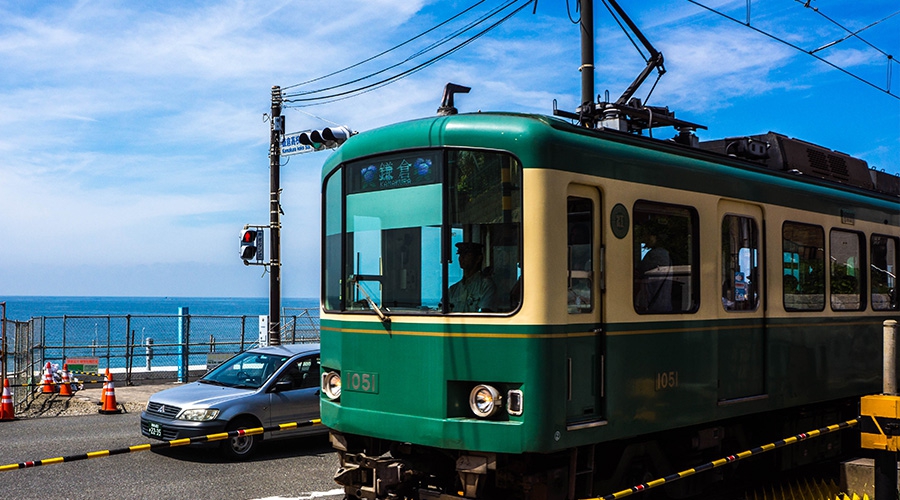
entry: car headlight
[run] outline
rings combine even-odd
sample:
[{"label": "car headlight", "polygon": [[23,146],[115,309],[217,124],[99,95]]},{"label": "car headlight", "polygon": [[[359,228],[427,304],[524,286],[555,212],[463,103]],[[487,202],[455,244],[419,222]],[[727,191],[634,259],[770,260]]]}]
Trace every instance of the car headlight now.
[{"label": "car headlight", "polygon": [[193,421],[205,421],[214,420],[219,414],[219,409],[211,409],[200,408],[196,409],[189,409],[182,412],[177,419]]},{"label": "car headlight", "polygon": [[469,400],[470,408],[475,415],[482,418],[489,417],[494,414],[501,405],[501,396],[498,390],[491,386],[484,384],[480,384],[473,388],[470,394]]},{"label": "car headlight", "polygon": [[341,378],[339,373],[331,371],[324,374],[323,373],[321,389],[330,400],[335,400],[339,398],[341,394]]}]

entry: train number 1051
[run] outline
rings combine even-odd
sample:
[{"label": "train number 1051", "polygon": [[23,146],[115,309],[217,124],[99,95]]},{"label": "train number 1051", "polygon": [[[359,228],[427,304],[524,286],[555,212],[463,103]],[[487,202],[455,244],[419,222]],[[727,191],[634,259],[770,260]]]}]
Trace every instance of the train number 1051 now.
[{"label": "train number 1051", "polygon": [[669,371],[667,372],[661,372],[657,373],[656,380],[656,391],[678,387],[679,383],[679,371]]},{"label": "train number 1051", "polygon": [[378,392],[378,374],[369,372],[359,372],[347,371],[345,374],[345,380],[343,383],[344,390],[356,392],[372,393],[377,394]]}]

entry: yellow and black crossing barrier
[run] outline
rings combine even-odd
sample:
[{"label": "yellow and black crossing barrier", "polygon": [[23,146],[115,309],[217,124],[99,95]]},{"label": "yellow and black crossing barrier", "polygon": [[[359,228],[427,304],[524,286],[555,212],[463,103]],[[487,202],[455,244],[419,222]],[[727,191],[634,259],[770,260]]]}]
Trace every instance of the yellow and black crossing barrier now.
[{"label": "yellow and black crossing barrier", "polygon": [[259,427],[193,437],[132,446],[118,449],[96,451],[87,453],[5,465],[0,466],[0,472],[5,471],[22,469],[55,464],[130,453],[135,452],[170,448],[192,444],[218,441],[240,436],[248,436],[262,434],[266,432],[272,432],[321,425],[321,419],[314,419],[310,421],[285,423],[266,427]]},{"label": "yellow and black crossing barrier", "polygon": [[854,419],[796,435],[733,455],[725,457],[673,474],[614,493],[600,497],[591,498],[586,500],[615,500],[652,489],[704,471],[711,470],[722,466],[731,463],[809,439],[840,430],[851,428],[858,424],[858,419]]}]

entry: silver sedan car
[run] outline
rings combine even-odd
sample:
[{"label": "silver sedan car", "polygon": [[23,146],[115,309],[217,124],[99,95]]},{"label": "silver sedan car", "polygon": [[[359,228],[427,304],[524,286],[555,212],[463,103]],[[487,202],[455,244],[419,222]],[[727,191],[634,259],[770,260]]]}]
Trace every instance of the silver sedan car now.
[{"label": "silver sedan car", "polygon": [[[247,428],[264,427],[292,422],[307,422],[319,418],[319,387],[320,357],[318,344],[296,344],[251,349],[236,355],[195,382],[161,391],[151,396],[145,409],[141,414],[141,431],[144,436],[167,441]],[[328,429],[320,424],[294,429],[232,438],[221,442],[221,450],[231,458],[238,460],[247,458],[255,452],[261,439],[277,438],[326,433]]]}]

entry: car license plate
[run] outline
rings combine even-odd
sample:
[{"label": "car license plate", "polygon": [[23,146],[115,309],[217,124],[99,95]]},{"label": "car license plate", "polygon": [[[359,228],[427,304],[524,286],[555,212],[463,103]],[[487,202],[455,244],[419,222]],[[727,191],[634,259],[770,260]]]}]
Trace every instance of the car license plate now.
[{"label": "car license plate", "polygon": [[148,428],[148,433],[152,436],[161,438],[162,436],[162,430],[160,425],[156,423],[149,423]]}]

